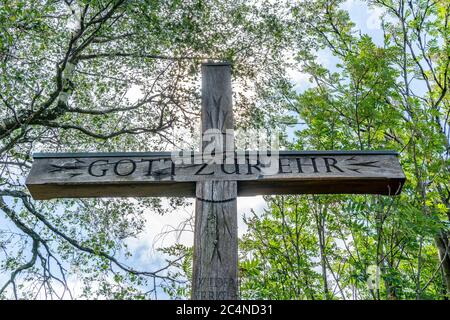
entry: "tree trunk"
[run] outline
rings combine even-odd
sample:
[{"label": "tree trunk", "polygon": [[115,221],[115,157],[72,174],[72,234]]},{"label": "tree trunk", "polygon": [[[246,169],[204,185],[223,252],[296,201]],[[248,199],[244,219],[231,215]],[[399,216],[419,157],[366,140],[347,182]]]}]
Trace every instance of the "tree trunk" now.
[{"label": "tree trunk", "polygon": [[330,295],[328,286],[327,277],[327,269],[325,253],[325,225],[326,217],[325,219],[326,211],[326,205],[322,211],[322,207],[323,206],[319,205],[318,213],[316,215],[316,223],[318,235],[319,244],[321,261],[322,277],[323,281],[324,297],[326,300],[330,299]]},{"label": "tree trunk", "polygon": [[435,237],[435,243],[438,250],[439,257],[439,261],[442,262],[441,266],[442,270],[443,282],[443,286],[445,286],[447,300],[449,298],[450,290],[450,247],[449,249],[450,244],[449,239],[450,241],[450,234],[444,231]]}]

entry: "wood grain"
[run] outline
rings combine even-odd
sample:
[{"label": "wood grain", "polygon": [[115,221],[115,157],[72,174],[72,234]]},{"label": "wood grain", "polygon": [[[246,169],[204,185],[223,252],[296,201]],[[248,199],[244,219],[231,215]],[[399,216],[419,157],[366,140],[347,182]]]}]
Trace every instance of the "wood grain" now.
[{"label": "wood grain", "polygon": [[237,271],[238,259],[237,204],[236,200],[237,194],[237,188],[236,181],[211,181],[197,183],[196,193],[197,197],[195,211],[194,261],[193,268],[192,299],[199,300],[232,300],[238,298],[238,275]]},{"label": "wood grain", "polygon": [[[209,300],[230,300],[238,298],[238,242],[237,219],[237,184],[234,178],[227,179],[220,179],[216,173],[201,176],[213,176],[213,179],[198,180],[196,184],[196,200],[192,292],[192,299]],[[219,129],[224,136],[227,129],[233,129],[232,91],[231,86],[231,64],[202,64],[202,134],[211,129]],[[234,145],[227,145],[224,140],[220,152],[227,151],[227,146],[234,150]],[[202,149],[206,146],[204,136]]]},{"label": "wood grain", "polygon": [[36,158],[26,183],[34,199],[68,198],[73,197],[116,197],[139,196],[168,196],[195,197],[195,182],[217,180],[238,181],[238,196],[251,196],[261,194],[336,193],[360,193],[394,195],[399,193],[405,180],[397,155],[391,153],[381,154],[362,153],[360,152],[340,154],[327,152],[308,155],[301,152],[290,152],[286,154],[280,153],[278,161],[275,157],[274,163],[282,162],[274,174],[266,175],[247,159],[245,164],[236,165],[230,164],[185,164],[173,165],[170,156],[148,153],[141,156],[122,154],[118,156],[91,156],[87,154],[78,154],[72,158],[67,154],[63,157],[53,156]]}]

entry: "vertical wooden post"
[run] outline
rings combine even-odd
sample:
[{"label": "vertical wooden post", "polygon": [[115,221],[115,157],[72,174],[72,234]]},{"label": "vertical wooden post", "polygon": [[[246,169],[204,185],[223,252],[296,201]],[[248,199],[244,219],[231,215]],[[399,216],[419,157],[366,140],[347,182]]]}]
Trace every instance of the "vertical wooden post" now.
[{"label": "vertical wooden post", "polygon": [[[209,300],[238,299],[238,246],[237,223],[237,181],[207,181],[205,182],[197,182],[196,187],[195,229],[194,240],[192,299]],[[231,84],[231,65],[227,63],[204,63],[202,67],[202,133],[209,129],[219,129],[225,138],[225,129],[233,129],[232,95]],[[203,140],[201,150],[205,144]]]}]

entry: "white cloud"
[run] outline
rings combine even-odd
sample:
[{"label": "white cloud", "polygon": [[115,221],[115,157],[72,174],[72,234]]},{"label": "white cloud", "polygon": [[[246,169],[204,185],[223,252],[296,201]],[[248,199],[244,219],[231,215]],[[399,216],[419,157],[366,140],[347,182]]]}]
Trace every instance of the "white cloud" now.
[{"label": "white cloud", "polygon": [[357,1],[358,0],[348,0],[344,2],[341,6],[341,8],[345,9],[346,10],[351,10]]},{"label": "white cloud", "polygon": [[252,209],[258,214],[262,212],[266,206],[266,203],[262,196],[257,196],[253,197],[242,197],[238,198],[237,204],[238,218],[238,234],[240,238],[247,231],[247,227],[244,222],[243,218],[245,214],[249,214]]},{"label": "white cloud", "polygon": [[126,98],[132,103],[133,103],[144,97],[144,94],[141,89],[138,85],[133,84],[130,88],[125,95]]},{"label": "white cloud", "polygon": [[71,32],[78,30],[80,27],[82,11],[81,7],[75,2],[72,2],[67,8],[67,10],[70,16],[67,21],[66,26]]},{"label": "white cloud", "polygon": [[311,82],[309,80],[310,76],[306,73],[297,70],[292,69],[288,71],[288,75],[292,82],[294,86],[294,90],[297,92],[300,92],[310,87],[311,86]]},{"label": "white cloud", "polygon": [[369,8],[368,11],[369,16],[366,22],[366,25],[369,30],[381,30],[381,20],[384,13],[384,10],[381,8],[375,7],[377,8]]}]

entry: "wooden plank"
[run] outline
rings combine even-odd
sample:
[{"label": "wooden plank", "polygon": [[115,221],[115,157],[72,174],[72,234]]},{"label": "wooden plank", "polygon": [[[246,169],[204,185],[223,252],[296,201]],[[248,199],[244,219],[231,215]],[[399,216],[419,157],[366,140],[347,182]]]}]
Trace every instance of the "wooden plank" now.
[{"label": "wooden plank", "polygon": [[[75,197],[115,197],[138,196],[172,196],[195,197],[195,182],[218,180],[238,181],[238,196],[250,196],[260,194],[335,193],[360,193],[394,195],[400,193],[405,177],[398,160],[396,153],[387,151],[369,152],[348,152],[327,151],[291,152],[279,152],[279,160],[273,158],[274,164],[278,163],[278,170],[273,174],[266,175],[261,171],[263,165],[252,164],[250,159],[255,158],[255,153],[247,151],[244,164],[208,164],[203,162],[199,164],[174,164],[169,153],[147,153],[93,154],[89,153],[77,154],[39,154],[35,156],[32,168],[26,183],[34,199],[70,198]],[[235,163],[239,161],[236,154]]]},{"label": "wooden plank", "polygon": [[[205,163],[198,166],[188,165],[186,169],[196,176],[210,176],[210,178],[196,180],[196,200],[193,261],[192,299],[209,300],[230,300],[238,298],[238,242],[237,219],[237,184],[235,179],[225,179],[226,174],[204,172],[209,166]],[[222,137],[227,134],[226,129],[233,129],[233,121],[231,75],[231,64],[202,64],[202,108],[201,112],[202,138],[201,151],[207,144],[205,133],[210,129],[219,129]],[[225,140],[221,143],[222,151],[234,150],[234,144],[227,146]],[[230,141],[234,141],[234,137],[231,132]],[[217,169],[221,165],[214,165],[213,169]]]},{"label": "wooden plank", "polygon": [[193,277],[192,288],[192,300],[233,300],[238,298],[238,243],[237,220],[237,188],[236,181],[210,181],[197,183],[195,212]]}]

